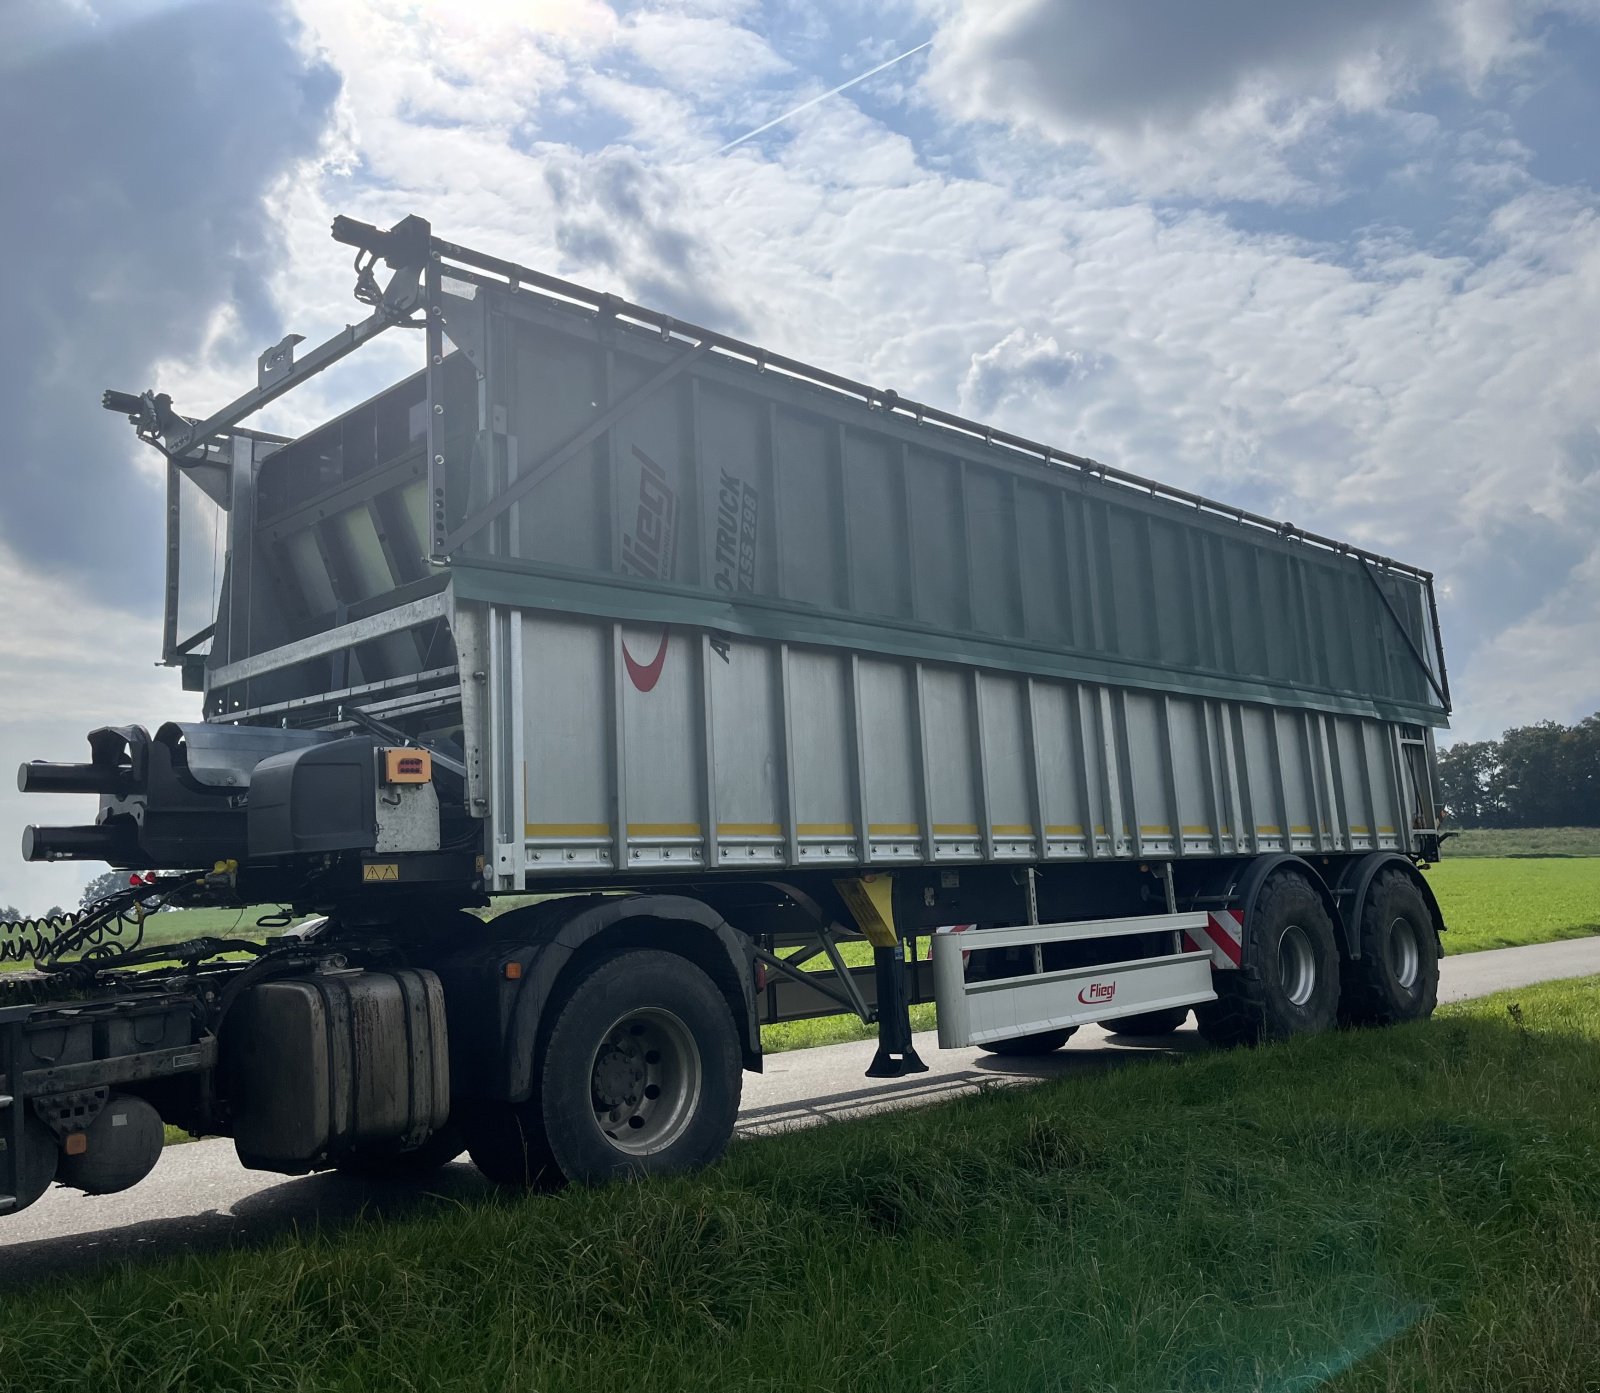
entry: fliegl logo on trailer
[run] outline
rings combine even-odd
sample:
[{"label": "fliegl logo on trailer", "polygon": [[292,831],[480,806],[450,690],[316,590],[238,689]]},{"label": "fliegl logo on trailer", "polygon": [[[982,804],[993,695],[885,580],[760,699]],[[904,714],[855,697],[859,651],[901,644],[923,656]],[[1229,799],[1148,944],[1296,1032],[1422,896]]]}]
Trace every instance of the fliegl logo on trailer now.
[{"label": "fliegl logo on trailer", "polygon": [[1112,1003],[1116,992],[1117,984],[1114,979],[1108,982],[1092,982],[1079,990],[1078,999],[1082,1004],[1094,1006]]},{"label": "fliegl logo on trailer", "polygon": [[674,579],[678,528],[678,498],[665,469],[637,446],[631,452],[640,465],[635,525],[631,532],[624,531],[621,541],[621,561],[625,571],[649,580],[668,581]]},{"label": "fliegl logo on trailer", "polygon": [[[635,527],[621,537],[621,558],[623,570],[648,580],[667,581],[674,579],[678,528],[678,497],[664,468],[636,445],[631,450],[640,467]],[[622,649],[625,668],[634,687],[643,694],[652,691],[660,679],[668,646],[668,632],[664,627],[654,656],[642,662],[630,652],[624,639]]]}]

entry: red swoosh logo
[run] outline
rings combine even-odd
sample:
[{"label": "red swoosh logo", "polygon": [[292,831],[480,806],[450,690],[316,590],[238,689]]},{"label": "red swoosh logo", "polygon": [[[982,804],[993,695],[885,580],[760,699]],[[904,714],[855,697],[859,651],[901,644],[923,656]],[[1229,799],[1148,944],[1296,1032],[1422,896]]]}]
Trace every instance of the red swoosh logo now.
[{"label": "red swoosh logo", "polygon": [[624,638],[622,645],[624,663],[630,679],[640,693],[649,693],[657,684],[662,673],[669,640],[668,630],[663,629],[659,647],[653,659],[646,664],[641,664],[630,654]]}]

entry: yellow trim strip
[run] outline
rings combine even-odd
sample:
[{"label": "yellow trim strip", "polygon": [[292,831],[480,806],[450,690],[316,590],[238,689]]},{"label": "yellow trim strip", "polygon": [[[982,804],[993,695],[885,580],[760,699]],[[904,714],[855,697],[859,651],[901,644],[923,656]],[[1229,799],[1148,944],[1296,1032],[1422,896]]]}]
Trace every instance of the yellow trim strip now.
[{"label": "yellow trim strip", "polygon": [[628,823],[627,831],[629,838],[672,837],[699,837],[703,831],[698,823]]},{"label": "yellow trim strip", "polygon": [[1390,825],[1380,825],[1378,830],[1380,834],[1386,834],[1390,835],[1394,834],[1395,830],[1394,826]]},{"label": "yellow trim strip", "polygon": [[609,824],[591,823],[530,823],[525,823],[525,835],[529,837],[561,838],[566,837],[608,837],[612,834]]},{"label": "yellow trim strip", "polygon": [[798,823],[796,830],[798,836],[855,836],[855,828],[853,824],[835,823]]},{"label": "yellow trim strip", "polygon": [[1161,824],[1141,824],[1139,829],[1140,835],[1145,836],[1170,835],[1171,829],[1169,825]]},{"label": "yellow trim strip", "polygon": [[1280,826],[1273,824],[1259,824],[1256,829],[1258,835],[1269,835],[1276,836],[1281,835],[1281,830]]},{"label": "yellow trim strip", "polygon": [[933,829],[935,836],[976,836],[978,830],[976,824],[935,823]]},{"label": "yellow trim strip", "polygon": [[869,825],[869,835],[876,836],[901,836],[908,837],[921,835],[921,828],[919,824],[911,823],[877,823]]},{"label": "yellow trim strip", "polygon": [[1083,831],[1082,825],[1078,824],[1068,825],[1047,825],[1046,830],[1047,836],[1081,836]]},{"label": "yellow trim strip", "polygon": [[1312,834],[1313,829],[1308,825],[1292,825],[1290,830],[1292,835],[1308,836]]},{"label": "yellow trim strip", "polygon": [[1357,835],[1365,836],[1370,834],[1370,830],[1368,826],[1359,824],[1351,824],[1348,829],[1350,833]]},{"label": "yellow trim strip", "polygon": [[776,823],[740,822],[718,823],[717,831],[718,837],[755,836],[781,836],[781,827]]},{"label": "yellow trim strip", "polygon": [[1186,825],[1181,828],[1181,832],[1187,836],[1208,836],[1212,835],[1212,828],[1208,825]]},{"label": "yellow trim strip", "polygon": [[992,835],[1010,837],[1031,835],[1034,830],[1032,826],[1024,824],[995,824],[992,828]]}]

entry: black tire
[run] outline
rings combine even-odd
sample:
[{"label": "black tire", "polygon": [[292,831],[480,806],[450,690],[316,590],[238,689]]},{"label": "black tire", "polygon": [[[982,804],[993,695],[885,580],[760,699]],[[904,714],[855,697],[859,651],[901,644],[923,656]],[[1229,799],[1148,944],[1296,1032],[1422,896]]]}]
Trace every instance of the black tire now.
[{"label": "black tire", "polygon": [[452,1121],[426,1139],[420,1146],[407,1150],[377,1150],[346,1157],[335,1168],[342,1173],[373,1180],[406,1180],[426,1177],[455,1160],[465,1150],[465,1141],[459,1127]]},{"label": "black tire", "polygon": [[977,1046],[982,1051],[1002,1057],[1024,1057],[1048,1054],[1064,1046],[1075,1032],[1078,1027],[1069,1027],[1060,1029],[1038,1032],[1010,1039],[993,1041]]},{"label": "black tire", "polygon": [[481,1173],[492,1183],[510,1188],[548,1191],[558,1188],[564,1182],[550,1152],[537,1099],[518,1104],[480,1101],[462,1108],[462,1130],[469,1156]]},{"label": "black tire", "polygon": [[1188,1020],[1190,1007],[1184,1006],[1126,1016],[1105,1023],[1105,1029],[1112,1033],[1131,1036],[1156,1036],[1170,1034],[1182,1027]]},{"label": "black tire", "polygon": [[653,1176],[699,1168],[720,1159],[732,1135],[742,1091],[742,1055],[734,1016],[718,988],[700,968],[674,953],[642,949],[599,960],[569,988],[555,1008],[540,1060],[538,1099],[545,1142],[557,1170],[569,1182],[590,1185],[621,1178]]},{"label": "black tire", "polygon": [[1439,972],[1439,942],[1432,914],[1420,887],[1401,869],[1382,870],[1369,887],[1361,915],[1358,957],[1344,960],[1340,1016],[1349,1025],[1389,1025],[1430,1016],[1437,1003]]},{"label": "black tire", "polygon": [[1202,1037],[1214,1044],[1229,1046],[1258,1044],[1326,1030],[1336,1023],[1340,990],[1339,953],[1333,923],[1320,895],[1301,872],[1287,869],[1271,876],[1261,890],[1246,922],[1242,968],[1213,973],[1218,999],[1193,1008]]}]

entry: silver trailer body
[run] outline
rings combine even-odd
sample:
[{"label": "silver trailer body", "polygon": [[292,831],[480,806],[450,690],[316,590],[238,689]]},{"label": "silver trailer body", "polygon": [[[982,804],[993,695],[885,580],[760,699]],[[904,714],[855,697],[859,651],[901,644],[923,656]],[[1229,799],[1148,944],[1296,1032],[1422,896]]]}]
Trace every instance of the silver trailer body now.
[{"label": "silver trailer body", "polygon": [[479,787],[492,812],[496,878],[502,888],[579,871],[890,867],[905,864],[1255,855],[1267,851],[1336,853],[1412,847],[1413,817],[1428,805],[1425,745],[1400,724],[1373,718],[1020,674],[774,641],[726,638],[676,626],[645,626],[465,602],[456,610],[455,631],[464,653],[478,653],[489,679],[467,690],[468,747],[484,754]]},{"label": "silver trailer body", "polygon": [[[429,328],[425,370],[296,442],[232,438],[229,566],[213,636],[185,638],[182,563],[174,559],[168,649],[204,657],[209,719],[338,726],[350,704],[449,734],[464,752],[470,813],[484,818],[492,888],[506,890],[554,877],[811,866],[1249,856],[1265,851],[1410,850],[1434,824],[1431,732],[1449,708],[1428,574],[981,426],[458,248],[460,266],[431,261],[418,295]],[[191,462],[173,467],[175,497],[195,500],[205,483]]]}]

